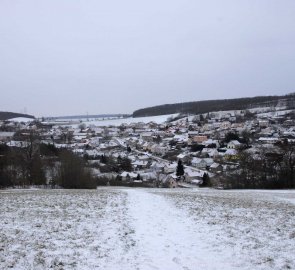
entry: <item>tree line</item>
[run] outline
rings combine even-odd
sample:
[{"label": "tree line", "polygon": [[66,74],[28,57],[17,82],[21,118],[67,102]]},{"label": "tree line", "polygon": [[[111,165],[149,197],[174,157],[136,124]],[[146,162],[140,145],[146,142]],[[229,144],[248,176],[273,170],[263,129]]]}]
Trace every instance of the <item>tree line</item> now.
[{"label": "tree line", "polygon": [[293,94],[282,96],[262,96],[242,98],[231,99],[217,100],[210,100],[169,104],[162,105],[140,109],[133,112],[133,117],[138,117],[151,116],[181,113],[202,114],[211,112],[216,111],[239,110],[243,110],[248,109],[255,106],[268,107],[276,106],[279,100],[283,99],[287,101],[287,106],[294,109],[295,103],[295,95]]},{"label": "tree line", "polygon": [[295,188],[295,143],[289,142],[287,140],[277,143],[277,151],[274,151],[268,148],[260,147],[257,152],[245,151],[240,151],[239,156],[239,169],[221,176],[221,181],[224,186],[228,188],[247,188],[254,189],[261,188],[274,189]]},{"label": "tree line", "polygon": [[56,149],[53,145],[49,145],[40,143],[38,134],[34,132],[29,132],[21,147],[9,147],[5,145],[0,145],[0,187],[17,187],[38,186],[72,188],[96,188],[96,181],[87,167],[84,159],[77,156],[70,151],[64,149],[62,150]]},{"label": "tree line", "polygon": [[6,120],[19,117],[30,118],[34,119],[35,117],[32,115],[24,114],[20,113],[8,112],[0,112],[0,120]]}]

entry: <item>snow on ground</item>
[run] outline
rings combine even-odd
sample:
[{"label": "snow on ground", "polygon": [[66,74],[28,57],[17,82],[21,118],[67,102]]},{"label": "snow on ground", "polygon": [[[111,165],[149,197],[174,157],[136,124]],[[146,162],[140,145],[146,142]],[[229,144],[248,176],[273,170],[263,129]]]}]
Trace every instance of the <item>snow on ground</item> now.
[{"label": "snow on ground", "polygon": [[272,117],[276,117],[283,116],[292,112],[294,110],[288,110],[274,111],[274,110],[269,112],[263,113],[256,114],[258,115],[256,116],[260,118],[263,117],[267,117],[271,118]]},{"label": "snow on ground", "polygon": [[8,121],[21,123],[21,122],[25,123],[34,121],[36,119],[31,118],[21,117],[18,117],[14,118],[8,119]]},{"label": "snow on ground", "polygon": [[[94,121],[86,121],[82,123],[85,123],[88,127],[88,125],[103,126],[119,126],[122,124],[140,123],[139,122],[145,123],[154,122],[158,124],[164,123],[168,118],[177,116],[179,114],[171,114],[169,115],[165,115],[155,116],[145,117],[131,118],[133,117],[127,118],[113,119]],[[72,125],[72,127],[77,127],[80,125],[78,124],[76,125]]]},{"label": "snow on ground", "polygon": [[100,188],[94,191],[80,190],[0,190],[0,269],[125,269],[159,269],[163,270],[184,269],[295,269],[295,205],[290,202],[295,198],[295,191],[276,192],[254,191],[225,191],[205,189],[139,189],[117,188]]},{"label": "snow on ground", "polygon": [[132,244],[128,236],[130,232],[126,223],[126,194],[115,190],[102,190],[96,191],[72,191],[64,190],[12,192],[1,194],[1,204],[0,259],[0,269],[77,269],[117,269],[112,266],[118,266]]},{"label": "snow on ground", "polygon": [[197,192],[183,192],[167,193],[166,197],[180,208],[190,213],[190,216],[194,218],[196,227],[201,236],[200,240],[211,243],[207,246],[222,254],[226,250],[232,250],[232,257],[231,261],[235,264],[240,263],[243,269],[295,269],[295,255],[294,251],[295,245],[295,206],[288,200],[294,200],[295,196],[295,191],[278,192],[274,191],[268,192],[252,191],[225,191],[201,190]]}]

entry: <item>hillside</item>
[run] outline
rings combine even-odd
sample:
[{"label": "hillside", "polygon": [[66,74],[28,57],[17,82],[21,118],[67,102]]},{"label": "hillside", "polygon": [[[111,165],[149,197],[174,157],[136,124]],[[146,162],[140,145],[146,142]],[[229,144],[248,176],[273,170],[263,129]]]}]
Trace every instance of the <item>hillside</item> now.
[{"label": "hillside", "polygon": [[68,120],[77,119],[88,119],[105,118],[122,118],[131,116],[127,114],[98,114],[96,115],[74,115],[64,116],[50,117],[47,118],[51,119],[70,119]]},{"label": "hillside", "polygon": [[240,98],[231,99],[215,100],[210,100],[190,102],[172,104],[168,104],[145,108],[137,110],[133,112],[133,117],[137,117],[152,116],[169,114],[182,113],[188,113],[195,114],[206,113],[214,111],[239,110],[255,108],[256,107],[276,107],[279,103],[281,106],[282,102],[287,108],[295,108],[295,94],[288,94],[290,95],[278,96],[263,96]]},{"label": "hillside", "polygon": [[27,118],[31,118],[34,119],[35,117],[31,115],[18,113],[10,112],[0,112],[0,120],[6,120],[19,117]]}]

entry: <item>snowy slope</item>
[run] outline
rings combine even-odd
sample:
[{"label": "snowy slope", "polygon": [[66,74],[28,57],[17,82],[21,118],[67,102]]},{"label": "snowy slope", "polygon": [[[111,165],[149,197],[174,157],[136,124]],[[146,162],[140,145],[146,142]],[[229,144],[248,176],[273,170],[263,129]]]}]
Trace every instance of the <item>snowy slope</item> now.
[{"label": "snowy slope", "polygon": [[25,123],[34,121],[36,119],[31,118],[21,117],[15,117],[17,118],[12,118],[7,120],[13,122],[19,122],[17,123],[23,122]]},{"label": "snowy slope", "polygon": [[[178,114],[173,114],[171,115],[164,115],[148,117],[131,118],[133,117],[127,118],[115,119],[95,121],[86,121],[82,122],[85,123],[88,127],[88,125],[103,126],[111,126],[109,125],[115,126],[119,126],[122,124],[126,124],[137,123],[142,122],[140,123],[145,123],[154,122],[160,124],[165,122],[169,118],[177,115]],[[80,125],[72,125],[72,127],[76,127]]]},{"label": "snowy slope", "polygon": [[137,269],[141,270],[156,269],[162,270],[193,269],[209,270],[218,269],[295,269],[294,245],[295,241],[294,199],[295,191],[276,192],[252,191],[220,191],[204,189],[180,189],[176,190],[154,189],[100,188],[96,190],[12,190],[0,191],[0,269],[102,269],[106,270],[129,269]]}]

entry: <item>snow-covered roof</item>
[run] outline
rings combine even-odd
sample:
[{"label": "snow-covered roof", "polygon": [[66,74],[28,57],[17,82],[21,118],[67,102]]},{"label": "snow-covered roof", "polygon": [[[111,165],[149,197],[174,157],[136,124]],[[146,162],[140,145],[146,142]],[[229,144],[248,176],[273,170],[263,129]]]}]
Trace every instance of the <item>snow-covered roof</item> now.
[{"label": "snow-covered roof", "polygon": [[198,164],[202,162],[205,162],[205,160],[200,158],[194,157],[191,162],[191,163],[196,164]]},{"label": "snow-covered roof", "polygon": [[280,140],[278,138],[270,137],[261,137],[257,140],[263,142],[276,142]]},{"label": "snow-covered roof", "polygon": [[137,160],[131,163],[134,165],[137,166],[146,166],[148,163],[148,161],[141,160]]},{"label": "snow-covered roof", "polygon": [[218,144],[218,141],[216,140],[209,139],[201,143],[204,145],[217,144]]},{"label": "snow-covered roof", "polygon": [[186,155],[182,153],[177,156],[178,159],[182,159],[186,157]]},{"label": "snow-covered roof", "polygon": [[227,149],[225,153],[223,154],[228,155],[236,155],[237,153],[238,152],[234,149]]},{"label": "snow-covered roof", "polygon": [[30,144],[28,142],[24,141],[11,141],[6,144],[6,145],[10,147],[18,147],[23,148],[21,147],[26,147]]},{"label": "snow-covered roof", "polygon": [[152,167],[162,168],[165,167],[165,164],[161,162],[155,161],[154,161],[151,166]]},{"label": "snow-covered roof", "polygon": [[189,169],[185,169],[185,174],[190,177],[203,177],[205,173],[204,171],[198,171]]},{"label": "snow-covered roof", "polygon": [[167,164],[164,166],[171,169],[175,169],[177,166],[177,164],[176,163],[170,163],[172,164]]},{"label": "snow-covered roof", "polygon": [[97,156],[101,155],[101,152],[99,152],[95,149],[93,150],[86,150],[85,153],[90,156]]},{"label": "snow-covered roof", "polygon": [[209,167],[212,168],[216,168],[222,164],[220,164],[215,162]]},{"label": "snow-covered roof", "polygon": [[123,177],[127,177],[129,174],[129,177],[134,178],[136,178],[138,174],[131,172],[127,172],[125,171],[121,173],[120,176]]},{"label": "snow-covered roof", "polygon": [[237,146],[241,144],[239,141],[235,140],[231,140],[228,144],[235,145]]}]

